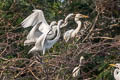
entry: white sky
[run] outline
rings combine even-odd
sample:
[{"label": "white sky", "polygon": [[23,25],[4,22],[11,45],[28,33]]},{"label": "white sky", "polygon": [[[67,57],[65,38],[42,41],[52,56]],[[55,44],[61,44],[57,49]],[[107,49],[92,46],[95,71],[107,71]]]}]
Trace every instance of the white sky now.
[{"label": "white sky", "polygon": [[64,0],[59,0],[62,2],[64,2]]}]

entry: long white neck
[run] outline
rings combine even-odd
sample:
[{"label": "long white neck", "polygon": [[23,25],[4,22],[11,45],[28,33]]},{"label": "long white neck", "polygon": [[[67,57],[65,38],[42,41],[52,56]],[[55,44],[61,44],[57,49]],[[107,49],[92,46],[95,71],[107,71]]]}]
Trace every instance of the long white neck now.
[{"label": "long white neck", "polygon": [[57,26],[57,35],[55,39],[53,40],[58,40],[59,39],[61,34],[60,30],[60,26],[61,22],[59,22]]},{"label": "long white neck", "polygon": [[52,40],[49,41],[53,44],[59,39],[61,34],[60,29],[61,22],[58,22],[57,29],[57,33],[55,34],[57,34],[55,38]]},{"label": "long white neck", "polygon": [[68,23],[68,19],[73,16],[73,13],[69,14],[65,19],[65,22],[59,27],[61,28],[67,26]]},{"label": "long white neck", "polygon": [[120,75],[117,74],[120,74],[120,70],[119,69],[115,69],[114,72],[114,76],[115,80],[119,80],[119,77]]},{"label": "long white neck", "polygon": [[83,58],[80,58],[79,68],[82,64],[82,62]]},{"label": "long white neck", "polygon": [[77,18],[75,18],[75,22],[79,25],[77,27],[72,34],[71,37],[75,37],[77,33],[78,33],[81,28],[81,21]]}]

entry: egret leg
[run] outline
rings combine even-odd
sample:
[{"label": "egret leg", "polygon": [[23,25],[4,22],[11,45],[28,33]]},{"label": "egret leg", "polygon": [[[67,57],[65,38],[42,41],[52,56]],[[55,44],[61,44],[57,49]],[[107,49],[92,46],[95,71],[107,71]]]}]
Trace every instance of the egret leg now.
[{"label": "egret leg", "polygon": [[51,55],[51,54],[49,50],[48,51],[50,57]]},{"label": "egret leg", "polygon": [[42,64],[42,59],[37,51],[36,53],[35,51],[34,58],[34,59]]},{"label": "egret leg", "polygon": [[45,53],[45,50],[47,49],[43,48],[43,57]]}]

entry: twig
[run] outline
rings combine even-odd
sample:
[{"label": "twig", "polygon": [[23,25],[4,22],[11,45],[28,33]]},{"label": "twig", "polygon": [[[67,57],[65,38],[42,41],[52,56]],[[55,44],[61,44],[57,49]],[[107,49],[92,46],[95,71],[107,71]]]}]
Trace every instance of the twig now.
[{"label": "twig", "polygon": [[27,70],[25,68],[22,72],[21,70],[17,75],[16,74],[14,78],[16,78],[22,74],[25,74],[23,73]]},{"label": "twig", "polygon": [[93,38],[97,38],[108,39],[112,39],[113,40],[115,38],[107,37],[90,37]]},{"label": "twig", "polygon": [[4,70],[2,70],[0,74],[0,79],[2,77]]},{"label": "twig", "polygon": [[98,13],[95,19],[94,24],[93,24],[91,29],[90,30],[88,34],[83,40],[82,42],[84,42],[89,36],[93,30],[98,19],[98,17],[100,13],[98,11]]},{"label": "twig", "polygon": [[35,79],[40,80],[32,71],[29,67],[28,69],[34,77]]},{"label": "twig", "polygon": [[8,59],[1,57],[0,58],[1,59],[7,61],[8,61]]},{"label": "twig", "polygon": [[7,47],[3,48],[5,49],[0,53],[0,56],[6,51]]}]

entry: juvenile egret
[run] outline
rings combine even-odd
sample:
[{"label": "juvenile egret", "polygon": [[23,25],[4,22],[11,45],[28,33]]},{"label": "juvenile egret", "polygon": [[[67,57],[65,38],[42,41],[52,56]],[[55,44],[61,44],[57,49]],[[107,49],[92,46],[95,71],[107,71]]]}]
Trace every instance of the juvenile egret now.
[{"label": "juvenile egret", "polygon": [[80,22],[79,18],[87,18],[89,17],[81,14],[76,14],[75,18],[75,22],[79,25],[78,26],[76,29],[72,29],[65,32],[64,35],[64,39],[67,43],[69,39],[75,37],[77,33],[78,33],[81,28],[81,20]]},{"label": "juvenile egret", "polygon": [[55,39],[50,40],[52,39],[48,40],[50,39],[47,39],[47,34],[48,36],[49,31],[41,35],[37,41],[36,41],[35,45],[28,53],[39,51],[43,50],[41,51],[43,51],[43,56],[45,53],[46,49],[50,49],[59,39],[61,34],[60,29],[60,25],[62,24],[63,20],[59,20],[58,22],[57,29],[57,33],[56,37],[53,38]]},{"label": "juvenile egret", "polygon": [[80,60],[79,66],[75,67],[73,70],[72,75],[74,78],[78,78],[80,75],[80,68],[82,65],[82,60],[85,58],[82,56],[81,55]]},{"label": "juvenile egret", "polygon": [[109,65],[117,68],[114,70],[114,76],[115,80],[120,80],[120,63],[116,63],[118,64],[111,64]]}]

